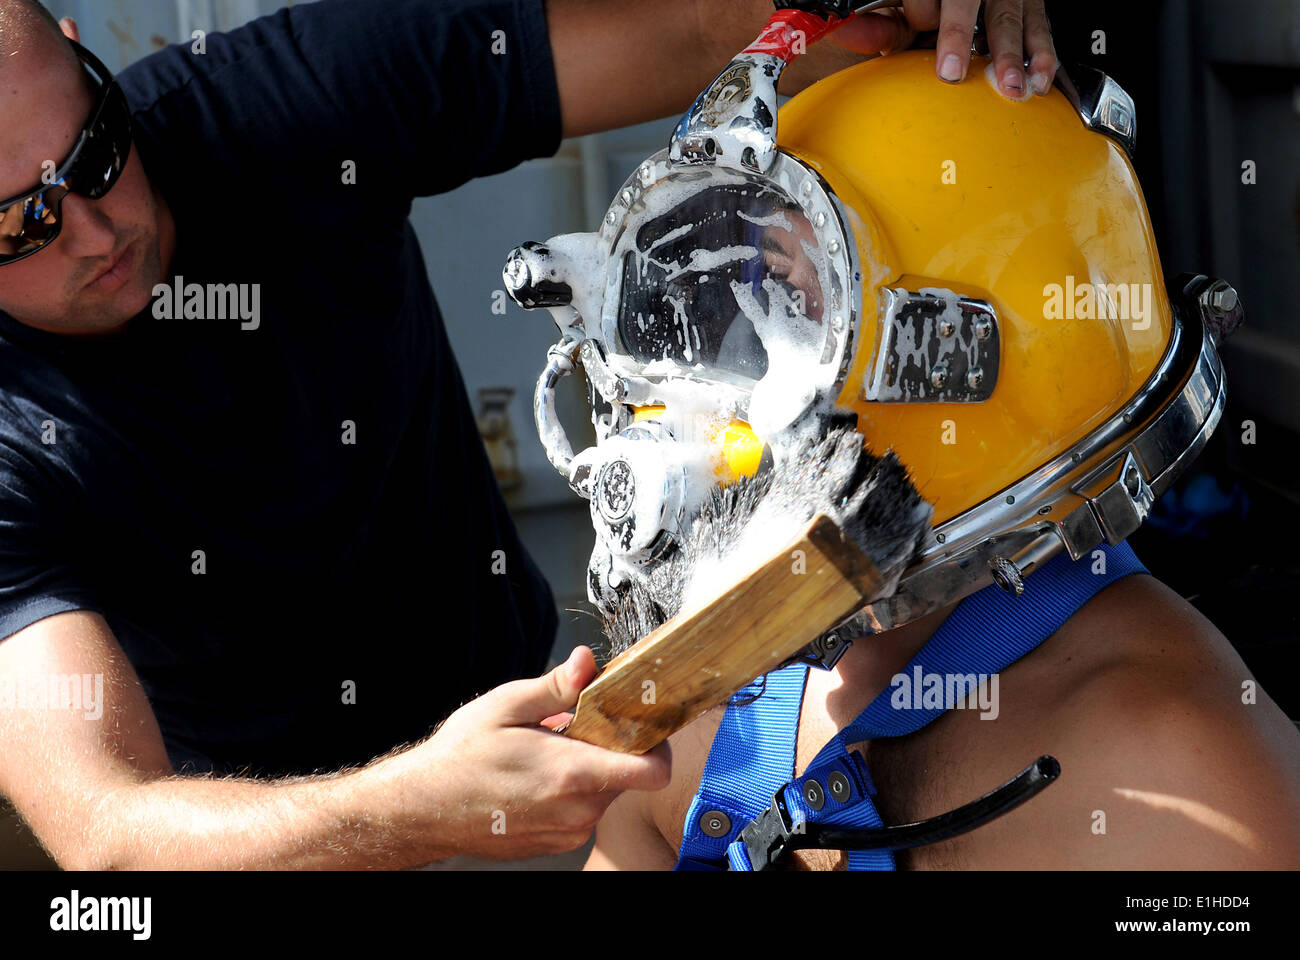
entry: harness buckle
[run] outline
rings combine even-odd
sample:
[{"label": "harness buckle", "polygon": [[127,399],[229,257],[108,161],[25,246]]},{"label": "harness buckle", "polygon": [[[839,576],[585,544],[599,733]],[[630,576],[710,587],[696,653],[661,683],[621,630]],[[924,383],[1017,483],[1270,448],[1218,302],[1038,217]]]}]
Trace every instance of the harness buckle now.
[{"label": "harness buckle", "polygon": [[737,841],[745,845],[751,867],[755,872],[768,869],[775,865],[785,853],[791,838],[805,832],[805,823],[794,824],[784,798],[784,792],[789,783],[778,788],[773,797],[772,805],[739,832]]}]

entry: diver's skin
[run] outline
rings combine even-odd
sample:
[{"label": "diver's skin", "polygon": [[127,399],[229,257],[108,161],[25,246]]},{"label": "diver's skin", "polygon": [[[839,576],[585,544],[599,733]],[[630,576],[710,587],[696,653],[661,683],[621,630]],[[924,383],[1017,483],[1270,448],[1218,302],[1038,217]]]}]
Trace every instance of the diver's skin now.
[{"label": "diver's skin", "polygon": [[[667,746],[644,757],[628,757],[558,736],[548,729],[597,673],[590,651],[580,647],[569,663],[544,677],[507,684],[461,708],[429,739],[347,773],[282,782],[174,776],[157,722],[135,672],[102,616],[80,610],[42,619],[0,643],[0,674],[103,674],[109,702],[102,719],[92,723],[63,711],[0,711],[0,787],[62,867],[77,868],[409,867],[461,854],[513,859],[572,850],[582,845],[619,790],[656,790],[670,779]],[[547,13],[566,137],[681,113],[736,52],[751,42],[773,11],[769,0],[646,0],[614,4],[597,0],[548,0]],[[67,195],[61,236],[38,254],[0,269],[0,308],[22,323],[60,335],[90,337],[117,332],[148,304],[153,286],[169,275],[178,226],[133,149],[118,184],[99,201]],[[18,196],[39,182],[44,159],[68,156],[92,103],[72,49],[17,0],[0,0],[0,126],[6,137],[0,160],[0,197]],[[1057,67],[1040,2],[993,0],[989,7],[990,44],[1011,81],[1023,84],[1022,48],[1033,56],[1033,74],[1048,81]],[[835,36],[863,53],[906,47],[915,31],[940,26],[936,0],[923,0],[907,6],[908,25],[896,12],[850,24]],[[819,43],[786,72],[781,89],[790,93],[859,59],[850,50]],[[943,5],[938,64],[951,52],[968,64],[975,2],[951,0]],[[511,814],[509,835],[496,835],[488,827],[502,808]],[[63,20],[63,33],[77,39],[75,23]]]},{"label": "diver's skin", "polygon": [[[1060,779],[1019,808],[964,836],[896,854],[899,869],[1090,868],[1101,869],[1300,868],[1300,733],[1257,684],[1254,703],[1243,703],[1243,683],[1252,676],[1222,634],[1191,606],[1150,575],[1136,573],[1104,588],[1035,651],[1000,672],[997,718],[984,719],[977,709],[953,709],[912,735],[859,744],[879,792],[875,802],[885,824],[911,822],[951,810],[999,786],[1041,755],[1052,754],[1061,764]],[[722,714],[718,707],[672,737],[673,778],[665,791],[623,793],[602,819],[587,869],[661,869],[675,865],[685,818]],[[822,746],[861,712],[919,650],[954,608],[950,606],[915,623],[855,643],[833,672],[811,669],[799,725],[796,772],[799,776]],[[845,869],[844,854],[827,851],[795,851],[789,868]]]}]

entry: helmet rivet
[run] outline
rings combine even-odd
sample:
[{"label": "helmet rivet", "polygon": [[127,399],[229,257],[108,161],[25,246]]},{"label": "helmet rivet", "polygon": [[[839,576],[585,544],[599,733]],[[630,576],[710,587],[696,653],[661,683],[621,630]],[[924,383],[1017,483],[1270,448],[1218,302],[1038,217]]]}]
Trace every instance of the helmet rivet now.
[{"label": "helmet rivet", "polygon": [[835,255],[839,253],[840,249],[840,245],[838,241],[832,241],[828,246],[828,251],[831,255]]},{"label": "helmet rivet", "polygon": [[835,315],[832,320],[832,329],[837,333],[843,331],[844,323],[843,317],[839,315]]},{"label": "helmet rivet", "polygon": [[823,212],[818,212],[813,219],[814,226],[819,229],[824,227],[827,221],[826,214]]},{"label": "helmet rivet", "polygon": [[955,325],[951,319],[943,318],[938,322],[938,331],[941,337],[947,338],[952,336],[955,332]]},{"label": "helmet rivet", "polygon": [[1049,505],[1041,507],[1038,511],[1038,515],[1045,515],[1051,512],[1053,506]]},{"label": "helmet rivet", "polygon": [[806,195],[811,194],[813,189],[813,186],[811,180],[805,180],[801,187],[801,192]]},{"label": "helmet rivet", "polygon": [[931,370],[930,381],[932,386],[936,389],[943,389],[947,383],[948,369],[946,363],[939,363]]},{"label": "helmet rivet", "polygon": [[988,339],[992,331],[992,323],[988,318],[983,316],[976,319],[973,326],[975,335],[977,339],[982,340]]},{"label": "helmet rivet", "polygon": [[933,538],[941,543],[944,543],[948,538],[948,534],[944,533],[936,533]]},{"label": "helmet rivet", "polygon": [[653,177],[653,166],[647,162],[640,167],[640,175],[643,182],[648,185]]},{"label": "helmet rivet", "polygon": [[625,205],[629,206],[633,203],[634,197],[631,189],[624,189],[621,194],[621,199]]},{"label": "helmet rivet", "polygon": [[1009,505],[1014,504],[1015,500],[1014,495],[1008,495],[1005,502]]},{"label": "helmet rivet", "polygon": [[612,225],[617,222],[617,215],[615,211],[611,210],[607,214],[605,219],[608,224]]},{"label": "helmet rivet", "polygon": [[975,390],[981,386],[984,374],[981,366],[975,365],[968,370],[966,379],[968,387]]}]

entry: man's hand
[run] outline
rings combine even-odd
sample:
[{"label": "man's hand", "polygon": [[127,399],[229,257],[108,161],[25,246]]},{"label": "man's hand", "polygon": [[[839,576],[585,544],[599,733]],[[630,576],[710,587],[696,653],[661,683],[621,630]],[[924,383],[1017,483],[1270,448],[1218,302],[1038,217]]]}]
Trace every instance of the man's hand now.
[{"label": "man's hand", "polygon": [[623,790],[658,790],[669,784],[670,760],[667,743],[643,756],[618,754],[552,733],[567,717],[560,713],[576,705],[579,693],[596,675],[595,659],[586,647],[578,647],[567,662],[541,678],[507,683],[465,706],[448,718],[430,739],[391,761],[384,777],[405,786],[420,807],[432,816],[426,827],[448,846],[446,854],[467,854],[498,859],[512,859],[569,851],[584,844],[609,805]]},{"label": "man's hand", "polygon": [[[918,32],[936,30],[936,71],[941,80],[958,83],[967,75],[980,0],[905,0],[901,11],[894,7],[865,14],[831,34],[831,39],[849,49],[865,54],[897,52],[910,46]],[[986,0],[985,25],[999,90],[1010,99],[1024,99],[1029,93],[1044,95],[1050,89],[1058,64],[1043,0]],[[1022,64],[1029,59],[1028,78]]]}]

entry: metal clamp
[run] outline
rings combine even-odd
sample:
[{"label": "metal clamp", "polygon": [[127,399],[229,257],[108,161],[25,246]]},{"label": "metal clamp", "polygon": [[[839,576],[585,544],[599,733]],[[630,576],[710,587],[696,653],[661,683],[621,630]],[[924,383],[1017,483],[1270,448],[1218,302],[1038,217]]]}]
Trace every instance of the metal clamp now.
[{"label": "metal clamp", "polygon": [[829,631],[803,648],[795,655],[777,667],[778,670],[795,663],[801,663],[827,670],[832,670],[853,644],[853,640],[846,631],[837,628]]},{"label": "metal clamp", "polygon": [[1113,464],[1098,478],[1094,478],[1078,490],[1086,497],[1101,532],[1109,544],[1115,545],[1134,532],[1148,516],[1155,500],[1155,495],[1132,450],[1127,450],[1117,466]]}]

